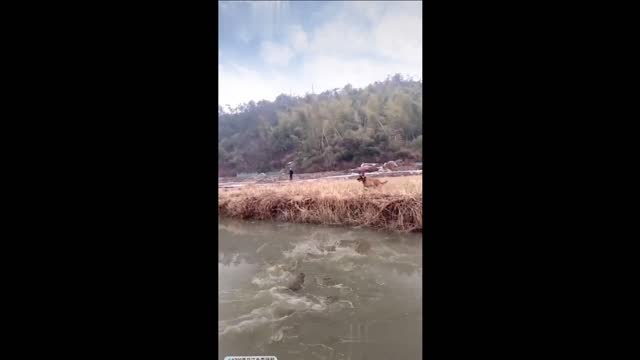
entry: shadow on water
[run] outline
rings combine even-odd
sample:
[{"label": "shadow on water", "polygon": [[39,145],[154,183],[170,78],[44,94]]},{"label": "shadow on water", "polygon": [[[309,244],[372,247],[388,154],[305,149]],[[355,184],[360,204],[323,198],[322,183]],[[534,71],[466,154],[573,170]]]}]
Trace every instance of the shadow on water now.
[{"label": "shadow on water", "polygon": [[[231,355],[273,355],[281,359],[416,359],[421,358],[422,292],[422,252],[420,235],[379,232],[351,228],[225,219],[219,219],[219,322],[218,326],[219,358]],[[301,272],[305,277],[301,287],[291,287]]]}]

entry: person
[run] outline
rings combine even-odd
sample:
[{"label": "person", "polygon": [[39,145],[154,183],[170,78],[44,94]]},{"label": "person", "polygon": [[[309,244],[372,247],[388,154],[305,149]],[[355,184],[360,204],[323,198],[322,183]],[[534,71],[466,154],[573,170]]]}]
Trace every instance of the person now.
[{"label": "person", "polygon": [[293,171],[290,167],[289,171],[289,175],[290,179],[291,182],[293,175]]}]

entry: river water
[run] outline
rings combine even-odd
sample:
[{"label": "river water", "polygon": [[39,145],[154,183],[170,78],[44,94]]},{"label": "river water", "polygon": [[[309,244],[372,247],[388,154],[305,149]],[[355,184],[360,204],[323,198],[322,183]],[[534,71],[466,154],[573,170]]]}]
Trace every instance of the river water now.
[{"label": "river water", "polygon": [[[422,252],[420,234],[400,234],[350,228],[224,219],[219,219],[219,249],[218,258],[219,280],[219,322],[218,327],[219,359],[233,355],[263,355],[276,356],[278,360],[299,359],[329,360],[420,359],[422,351]],[[300,289],[295,292],[296,277],[303,272],[305,277]]]}]

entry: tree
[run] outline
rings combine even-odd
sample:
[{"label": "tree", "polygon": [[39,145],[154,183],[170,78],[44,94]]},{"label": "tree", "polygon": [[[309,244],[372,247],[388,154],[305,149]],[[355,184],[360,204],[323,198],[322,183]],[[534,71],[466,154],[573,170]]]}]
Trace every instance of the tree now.
[{"label": "tree", "polygon": [[324,92],[318,95],[308,94],[304,97],[294,97],[282,94],[273,101],[250,102],[233,108],[227,105],[228,112],[222,106],[218,106],[219,148],[219,168],[239,172],[247,172],[279,170],[290,161],[294,161],[300,172],[330,170],[349,167],[357,162],[383,161],[403,157],[421,159],[422,129],[422,83],[396,73],[382,82],[376,82],[362,89],[354,89],[350,84]]}]

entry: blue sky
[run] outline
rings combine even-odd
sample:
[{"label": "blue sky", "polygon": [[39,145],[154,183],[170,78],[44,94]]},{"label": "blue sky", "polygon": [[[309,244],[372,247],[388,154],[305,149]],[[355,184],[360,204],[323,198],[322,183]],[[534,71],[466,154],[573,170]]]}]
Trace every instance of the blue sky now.
[{"label": "blue sky", "polygon": [[268,100],[272,101],[281,93],[290,93],[301,96],[311,92],[312,85],[316,93],[350,84],[356,87],[362,87],[396,73],[422,78],[422,3],[417,1],[353,1],[349,2],[319,1],[219,1],[219,104],[233,106],[250,101]]}]

